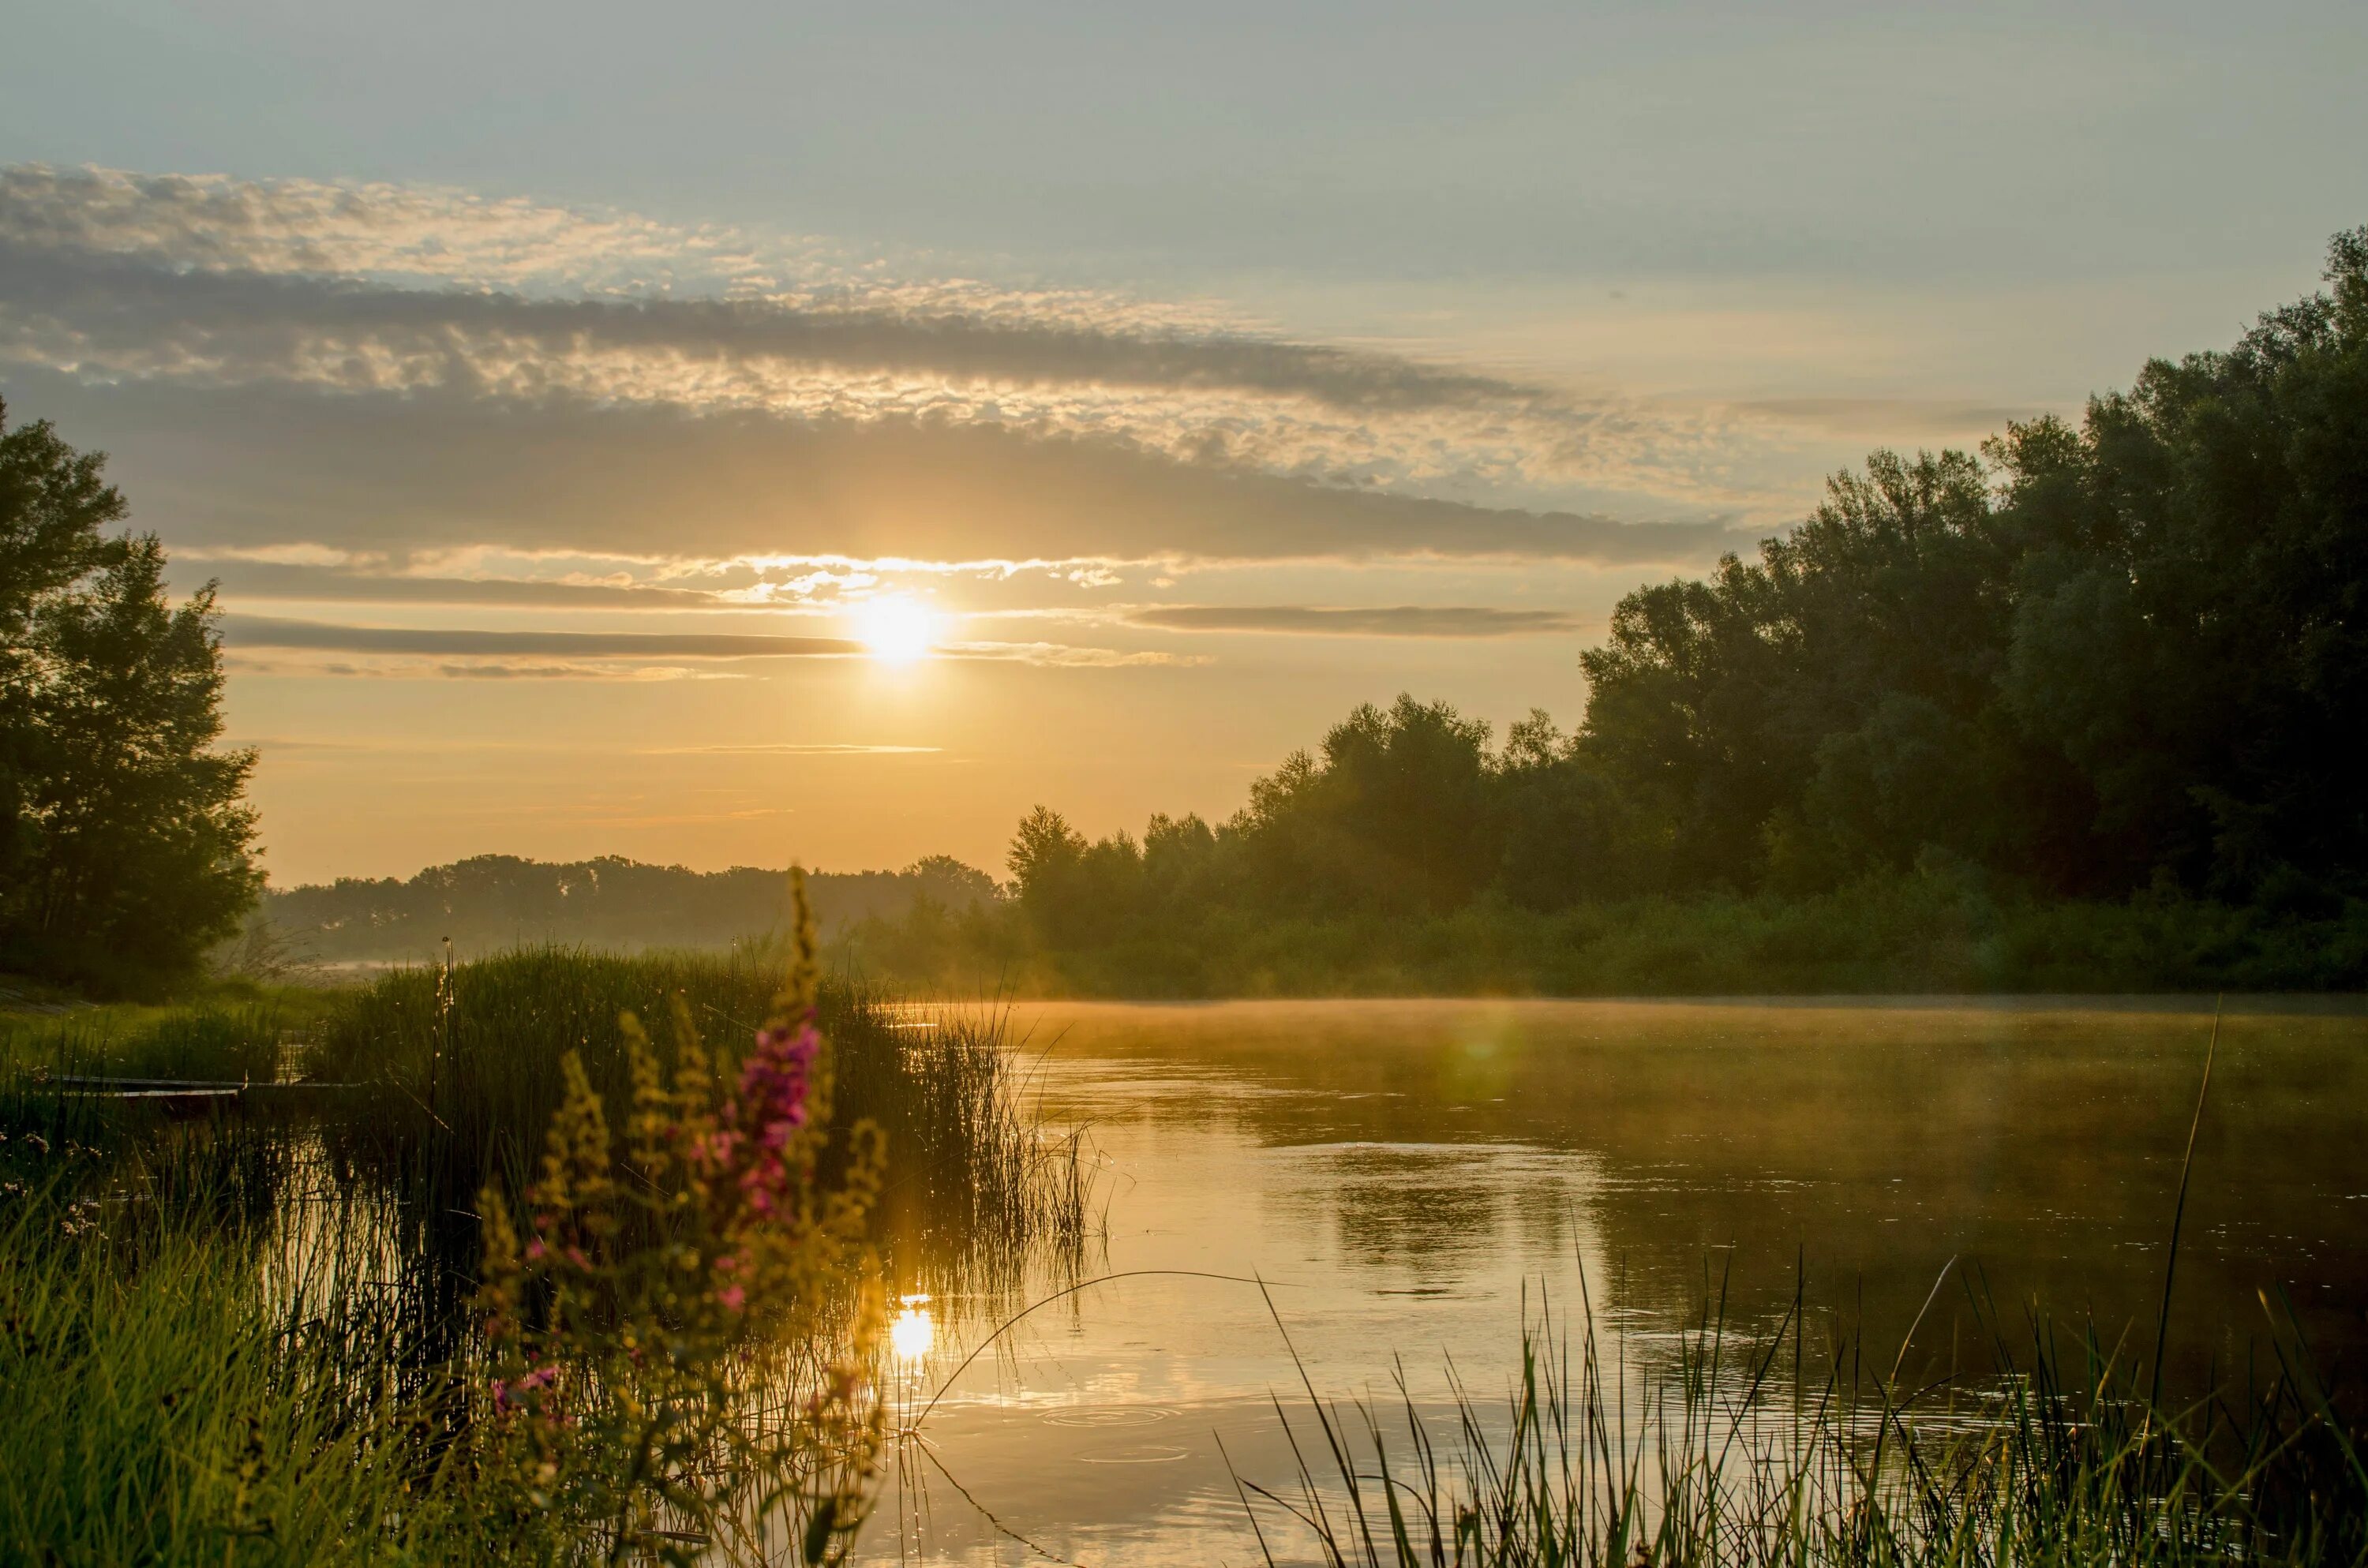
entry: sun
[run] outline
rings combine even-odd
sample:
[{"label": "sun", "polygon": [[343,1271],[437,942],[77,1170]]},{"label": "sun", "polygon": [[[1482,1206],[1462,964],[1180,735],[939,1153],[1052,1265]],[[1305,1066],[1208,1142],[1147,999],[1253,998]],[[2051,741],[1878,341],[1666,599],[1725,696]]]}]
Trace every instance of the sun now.
[{"label": "sun", "polygon": [[856,637],[866,645],[871,657],[885,664],[908,664],[930,655],[938,631],[938,617],[925,606],[907,597],[888,597],[867,602],[855,611]]}]

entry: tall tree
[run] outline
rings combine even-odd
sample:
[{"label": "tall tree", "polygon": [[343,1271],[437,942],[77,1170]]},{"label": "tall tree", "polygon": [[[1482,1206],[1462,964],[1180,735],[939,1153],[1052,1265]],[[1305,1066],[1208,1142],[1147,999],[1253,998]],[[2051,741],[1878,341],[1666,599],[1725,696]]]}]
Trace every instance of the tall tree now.
[{"label": "tall tree", "polygon": [[75,452],[43,421],[8,430],[0,406],[0,964],[64,979],[134,987],[167,983],[194,971],[207,949],[232,932],[261,886],[252,853],[256,815],[242,797],[255,761],[251,751],[219,751],[222,669],[211,583],[175,608],[164,589],[165,551],[154,534],[108,533],[128,510],[120,493],[103,482],[103,454]]}]

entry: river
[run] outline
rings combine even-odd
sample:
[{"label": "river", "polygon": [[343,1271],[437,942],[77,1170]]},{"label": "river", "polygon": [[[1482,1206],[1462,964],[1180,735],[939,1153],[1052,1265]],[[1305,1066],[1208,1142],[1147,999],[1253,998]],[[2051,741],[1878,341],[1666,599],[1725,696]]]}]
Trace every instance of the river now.
[{"label": "river", "polygon": [[[1309,1438],[1302,1371],[1326,1398],[1365,1396],[1395,1412],[1395,1368],[1429,1420],[1452,1416],[1446,1369],[1490,1409],[1518,1367],[1524,1320],[1591,1321],[1603,1353],[1645,1380],[1708,1310],[1744,1342],[1773,1326],[1798,1295],[1821,1335],[1857,1335],[1887,1363],[1922,1310],[1905,1365],[1978,1381],[1986,1324],[2028,1339],[2033,1308],[2149,1358],[2176,1195],[2214,1019],[2209,998],[2090,1001],[1359,1002],[1019,1006],[1011,1021],[1045,1122],[1089,1130],[1107,1235],[1079,1276],[1042,1272],[1030,1300],[1094,1278],[990,1334],[1021,1301],[973,1301],[914,1278],[897,1330],[895,1420],[909,1432],[860,1556],[870,1562],[1167,1563],[1260,1561],[1237,1480],[1283,1489],[1295,1476],[1276,1400]],[[2209,1099],[2198,1129],[2171,1319],[2171,1371],[2187,1387],[2260,1365],[2285,1301],[2323,1363],[2357,1363],[2368,1342],[2368,1014],[2357,1006],[2231,1001],[2220,1024]],[[1269,1506],[1260,1518],[1278,1558],[1306,1561],[1311,1544]]]}]

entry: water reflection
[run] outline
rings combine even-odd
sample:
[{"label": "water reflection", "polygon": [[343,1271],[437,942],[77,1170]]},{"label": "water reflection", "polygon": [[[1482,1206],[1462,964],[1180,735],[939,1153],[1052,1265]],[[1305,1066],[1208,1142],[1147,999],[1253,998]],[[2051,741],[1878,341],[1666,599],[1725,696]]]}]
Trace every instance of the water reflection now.
[{"label": "water reflection", "polygon": [[[1387,1003],[1045,1007],[1024,1016],[1049,1118],[1089,1123],[1110,1165],[1108,1268],[1196,1270],[1262,1279],[1259,1288],[1161,1276],[1121,1278],[1030,1318],[964,1373],[926,1426],[943,1479],[916,1487],[927,1506],[865,1543],[869,1560],[1023,1561],[1034,1547],[1085,1562],[1258,1560],[1232,1480],[1294,1473],[1268,1392],[1296,1390],[1301,1364],[1326,1392],[1385,1388],[1396,1356],[1423,1407],[1443,1413],[1449,1359],[1484,1397],[1509,1372],[1525,1312],[1576,1316],[1583,1296],[1634,1368],[1671,1354],[1673,1331],[1724,1289],[1740,1338],[1766,1333],[1790,1302],[1799,1267],[1820,1321],[1894,1346],[1949,1257],[2013,1320],[2027,1301],[2116,1326],[2150,1314],[2210,1008],[2180,1003],[2122,1007]],[[2234,1010],[2224,1034],[2180,1267],[2177,1366],[2242,1366],[2260,1288],[2284,1286],[2330,1359],[2368,1352],[2368,1208],[2356,1149],[2368,1078],[2368,1017]],[[1962,1292],[1937,1306],[1907,1375],[1941,1369],[1966,1319]],[[940,1313],[933,1331],[957,1362],[977,1327]]]},{"label": "water reflection", "polygon": [[901,1369],[913,1369],[926,1358],[935,1344],[936,1328],[928,1305],[930,1299],[927,1293],[912,1293],[900,1297],[900,1308],[889,1324],[889,1338],[892,1354]]}]

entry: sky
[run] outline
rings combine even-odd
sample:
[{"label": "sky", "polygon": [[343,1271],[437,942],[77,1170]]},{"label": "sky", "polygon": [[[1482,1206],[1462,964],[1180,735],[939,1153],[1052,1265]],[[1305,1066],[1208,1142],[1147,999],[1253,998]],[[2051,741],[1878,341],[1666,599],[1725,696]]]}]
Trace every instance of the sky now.
[{"label": "sky", "polygon": [[266,867],[276,883],[396,874],[476,852],[858,869],[947,852],[996,870],[1017,817],[1040,801],[1099,835],[1162,812],[1230,814],[1253,778],[1362,701],[1442,698],[1502,726],[1536,707],[1575,724],[1586,702],[1577,662],[1622,595],[1782,532],[1869,449],[1953,447],[2127,382],[2146,358],[2224,347],[2262,310],[2313,289],[2328,234],[2368,220],[2368,8],[2357,5],[1222,6],[348,5],[85,0],[8,11],[0,69],[0,399],[110,459],[137,525],[164,537],[179,589],[220,582],[230,741],[255,746]]}]

